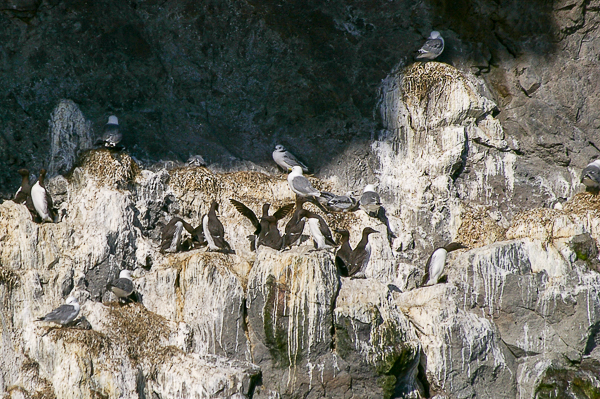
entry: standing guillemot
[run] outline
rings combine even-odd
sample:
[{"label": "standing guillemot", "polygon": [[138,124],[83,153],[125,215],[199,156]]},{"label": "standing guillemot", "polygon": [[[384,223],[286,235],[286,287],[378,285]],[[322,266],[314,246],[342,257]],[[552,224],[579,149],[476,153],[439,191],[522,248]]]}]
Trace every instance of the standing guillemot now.
[{"label": "standing guillemot", "polygon": [[134,292],[134,287],[132,279],[130,270],[122,270],[119,275],[119,278],[108,283],[106,288],[109,289],[120,299],[126,299]]},{"label": "standing guillemot", "polygon": [[287,223],[285,227],[285,232],[283,238],[282,250],[290,247],[296,243],[300,238],[304,229],[305,221],[300,214],[303,209],[303,205],[306,201],[306,197],[296,196],[295,210],[290,219]]},{"label": "standing guillemot", "polygon": [[423,59],[432,60],[436,58],[443,52],[444,48],[444,40],[438,31],[432,31],[428,39],[420,49],[418,50],[419,54],[416,58],[419,59]]},{"label": "standing guillemot", "polygon": [[377,215],[381,206],[381,202],[379,194],[375,190],[374,185],[369,184],[365,188],[359,202],[360,206],[369,216],[373,217],[377,217]]},{"label": "standing guillemot", "polygon": [[208,244],[208,251],[220,251],[226,253],[233,252],[228,242],[224,238],[224,228],[222,224],[219,220],[216,213],[219,206],[217,202],[213,200],[209,212],[203,216],[202,221],[204,236]]},{"label": "standing guillemot", "polygon": [[278,250],[282,248],[283,239],[277,226],[278,221],[282,219],[289,214],[294,207],[294,204],[288,204],[281,207],[271,216],[267,213],[269,213],[270,204],[267,203],[263,204],[262,211],[262,215],[260,221],[252,210],[242,203],[231,198],[230,201],[239,212],[250,220],[255,228],[255,243],[254,247],[255,249],[262,245]]},{"label": "standing guillemot", "polygon": [[443,272],[445,265],[447,254],[458,249],[468,248],[461,243],[453,242],[445,246],[435,249],[429,258],[425,268],[425,273],[422,280],[421,285],[433,285],[437,283]]},{"label": "standing guillemot", "polygon": [[80,306],[76,298],[72,296],[67,298],[66,303],[60,306],[44,316],[37,319],[36,321],[44,321],[56,323],[62,326],[66,325],[72,322],[78,315],[80,310]]},{"label": "standing guillemot", "polygon": [[587,165],[583,170],[581,174],[580,182],[584,184],[588,188],[596,189],[600,188],[600,160],[595,160]]},{"label": "standing guillemot", "polygon": [[309,225],[310,231],[317,249],[330,249],[336,247],[337,245],[333,238],[330,230],[325,220],[319,215],[304,209],[299,213],[299,217],[306,220]]},{"label": "standing guillemot", "polygon": [[42,220],[42,222],[53,222],[52,214],[53,212],[53,204],[52,199],[50,195],[45,188],[44,181],[46,173],[46,169],[40,169],[40,175],[38,180],[31,189],[31,197],[36,211]]},{"label": "standing guillemot", "polygon": [[275,149],[272,154],[273,159],[284,171],[289,172],[295,166],[300,166],[304,173],[308,173],[309,171],[306,165],[299,161],[292,153],[288,151],[281,145],[276,145]]},{"label": "standing guillemot", "polygon": [[349,232],[346,230],[336,230],[337,233],[341,235],[340,243],[342,244],[336,254],[336,264],[340,270],[340,273],[347,276],[355,278],[365,278],[365,271],[370,259],[371,251],[371,247],[368,238],[370,234],[376,234],[379,232],[370,227],[363,228],[361,240],[353,250],[352,249],[349,243]]},{"label": "standing guillemot", "polygon": [[289,186],[293,192],[300,196],[305,197],[310,197],[308,196],[316,197],[320,197],[320,192],[313,187],[310,182],[307,178],[303,176],[302,172],[302,168],[299,166],[294,166],[291,173],[289,174],[287,178]]},{"label": "standing guillemot", "polygon": [[20,187],[15,194],[13,201],[16,203],[21,204],[25,203],[25,204],[31,215],[34,222],[38,223],[42,222],[36,211],[31,195],[31,189],[32,187],[29,178],[29,171],[26,169],[21,169],[17,171],[22,176],[22,182]]}]

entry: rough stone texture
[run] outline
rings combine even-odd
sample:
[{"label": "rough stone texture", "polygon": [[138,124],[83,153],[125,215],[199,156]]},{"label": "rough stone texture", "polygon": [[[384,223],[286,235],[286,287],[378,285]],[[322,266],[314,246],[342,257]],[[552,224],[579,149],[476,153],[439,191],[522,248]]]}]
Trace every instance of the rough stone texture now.
[{"label": "rough stone texture", "polygon": [[72,100],[61,100],[56,108],[51,115],[49,126],[51,141],[51,154],[48,170],[48,176],[53,176],[57,174],[65,174],[70,171],[75,164],[77,156],[83,151],[92,147],[92,125],[90,121],[86,120],[78,106]]},{"label": "rough stone texture", "polygon": [[[98,132],[109,114],[117,114],[125,130],[125,152],[82,151],[72,172],[47,182],[59,210],[59,223],[35,225],[23,205],[0,203],[1,394],[8,397],[218,397],[293,398],[406,397],[491,398],[597,397],[599,392],[600,334],[599,272],[600,202],[597,195],[579,192],[578,172],[598,153],[598,8],[597,1],[573,2],[405,1],[280,3],[257,1],[192,3],[183,0],[161,4],[150,2],[108,3],[5,1],[0,14],[0,78],[3,127],[0,131],[0,189],[5,197],[16,190],[15,170],[24,166],[34,170],[50,164],[51,142],[46,121],[61,99],[68,98],[78,121],[90,120]],[[363,281],[339,278],[330,252],[313,252],[310,238],[293,251],[249,250],[250,223],[227,200],[236,197],[257,212],[266,200],[275,208],[293,200],[284,176],[275,175],[269,152],[277,141],[299,153],[318,174],[310,180],[318,188],[341,193],[374,182],[382,195],[385,211],[375,220],[361,211],[346,215],[324,215],[332,228],[348,228],[355,246],[363,227],[374,227],[372,258]],[[176,214],[197,226],[213,198],[221,203],[220,216],[235,255],[212,254],[199,250],[164,256],[157,251],[161,227]],[[420,288],[423,266],[433,247],[459,239],[471,248],[450,254],[442,284]],[[62,302],[71,293],[79,298],[85,318],[77,329],[54,329],[32,321]],[[133,270],[140,303],[119,307],[104,286],[124,268]],[[438,62],[413,63],[411,55],[433,28],[442,31],[448,47]],[[72,143],[84,133],[70,129],[68,114],[56,112],[53,119]],[[191,154],[203,155],[210,167],[181,166]]]}]

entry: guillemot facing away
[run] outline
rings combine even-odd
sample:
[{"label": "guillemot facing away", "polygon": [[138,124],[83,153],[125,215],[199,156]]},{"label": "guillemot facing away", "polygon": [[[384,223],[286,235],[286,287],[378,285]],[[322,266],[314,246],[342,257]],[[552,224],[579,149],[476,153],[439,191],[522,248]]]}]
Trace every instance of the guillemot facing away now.
[{"label": "guillemot facing away", "polygon": [[598,189],[600,188],[600,160],[595,160],[587,165],[583,170],[581,174],[580,182],[584,184],[587,188]]},{"label": "guillemot facing away", "polygon": [[262,245],[275,249],[281,249],[283,241],[282,237],[277,226],[278,221],[282,219],[291,212],[294,207],[294,204],[288,204],[281,207],[271,216],[268,214],[270,206],[268,203],[263,204],[262,211],[262,215],[260,221],[252,210],[242,203],[231,198],[230,201],[239,212],[250,220],[255,228],[255,243],[254,248],[256,249]]},{"label": "guillemot facing away", "polygon": [[296,196],[295,210],[290,219],[287,223],[285,227],[285,232],[283,237],[282,250],[290,247],[296,243],[300,238],[304,229],[305,225],[305,221],[300,214],[303,209],[303,205],[306,201],[306,197]]},{"label": "guillemot facing away", "polygon": [[309,171],[306,165],[299,161],[292,153],[285,149],[283,145],[276,145],[275,149],[272,154],[273,159],[284,171],[289,172],[295,166],[300,166],[304,173],[308,173]]},{"label": "guillemot facing away", "polygon": [[204,236],[208,244],[208,251],[220,251],[225,253],[229,253],[233,252],[228,242],[224,238],[224,228],[222,224],[219,220],[216,213],[219,206],[217,202],[213,200],[209,211],[202,219],[202,223]]},{"label": "guillemot facing away", "polygon": [[40,217],[43,222],[53,222],[52,216],[53,210],[52,211],[53,205],[52,199],[45,187],[44,182],[46,173],[46,169],[40,169],[40,175],[38,180],[31,189],[31,197],[36,211]]},{"label": "guillemot facing away", "polygon": [[66,325],[72,322],[78,315],[80,310],[80,306],[76,298],[72,296],[67,298],[66,303],[55,309],[49,313],[44,316],[37,319],[36,321],[44,321],[56,323],[62,326]]},{"label": "guillemot facing away", "polygon": [[429,258],[425,268],[425,273],[422,280],[421,285],[432,285],[436,284],[442,275],[445,265],[447,254],[458,249],[468,248],[461,243],[453,242],[445,246],[435,249]]},{"label": "guillemot facing away", "polygon": [[438,31],[432,31],[428,39],[420,49],[418,50],[419,54],[416,58],[419,59],[423,59],[432,60],[438,57],[443,52],[445,43],[443,39]]},{"label": "guillemot facing away", "polygon": [[300,196],[305,197],[310,197],[308,196],[316,197],[320,197],[320,192],[313,187],[310,182],[307,178],[303,176],[302,169],[300,166],[293,166],[292,171],[287,178],[289,186],[293,192]]}]

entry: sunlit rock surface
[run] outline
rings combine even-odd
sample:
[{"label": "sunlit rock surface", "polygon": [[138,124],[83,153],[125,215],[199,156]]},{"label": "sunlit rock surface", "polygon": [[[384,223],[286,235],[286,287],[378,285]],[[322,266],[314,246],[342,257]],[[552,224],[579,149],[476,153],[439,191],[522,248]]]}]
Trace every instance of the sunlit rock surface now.
[{"label": "sunlit rock surface", "polygon": [[[376,219],[363,213],[324,215],[331,228],[348,228],[352,246],[357,245],[363,227],[371,226],[379,232],[371,236],[372,255],[363,280],[340,277],[332,251],[315,251],[311,239],[305,236],[300,246],[284,252],[264,247],[252,253],[247,236],[255,229],[228,201],[234,197],[258,213],[264,201],[276,208],[294,200],[284,176],[245,171],[218,174],[204,167],[168,166],[145,169],[126,153],[91,149],[80,154],[73,170],[48,181],[58,212],[58,223],[34,224],[25,206],[8,201],[0,204],[0,281],[1,305],[0,390],[6,398],[37,397],[78,398],[108,397],[161,398],[360,398],[364,397],[535,398],[551,393],[558,397],[595,397],[600,387],[600,280],[597,242],[600,237],[600,201],[595,194],[577,193],[557,209],[528,209],[516,200],[512,160],[516,155],[493,112],[495,107],[477,78],[442,63],[432,62],[396,69],[383,84],[382,111],[387,128],[371,146],[380,166],[376,174],[385,209]],[[213,199],[220,203],[219,216],[235,254],[210,253],[204,248],[173,254],[159,253],[160,230],[175,214],[197,227]],[[453,240],[464,242],[470,249],[450,253],[441,284],[421,288],[425,263],[433,248]],[[57,328],[34,320],[61,304],[71,294],[81,302],[81,320],[73,327]],[[138,302],[122,304],[105,287],[123,269],[132,269]],[[341,191],[340,180],[308,177],[319,190]],[[478,161],[490,167],[467,173]],[[569,182],[569,197],[580,187]],[[496,187],[502,187],[503,197],[496,196]],[[514,199],[508,208],[499,204]]]}]

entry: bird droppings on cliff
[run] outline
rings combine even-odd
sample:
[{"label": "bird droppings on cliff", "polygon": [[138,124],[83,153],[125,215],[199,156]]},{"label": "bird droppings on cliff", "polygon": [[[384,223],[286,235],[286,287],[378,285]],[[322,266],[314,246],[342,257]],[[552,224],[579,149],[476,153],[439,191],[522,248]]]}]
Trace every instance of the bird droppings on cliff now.
[{"label": "bird droppings on cliff", "polygon": [[439,31],[432,31],[426,42],[423,45],[418,51],[419,55],[415,58],[420,59],[432,60],[441,55],[444,49],[445,42],[441,35]]},{"label": "bird droppings on cliff", "polygon": [[135,181],[141,170],[137,164],[128,154],[124,153],[111,154],[109,150],[103,149],[99,150],[91,150],[83,153],[80,159],[79,164],[86,173],[102,186],[113,187],[123,189]]}]

